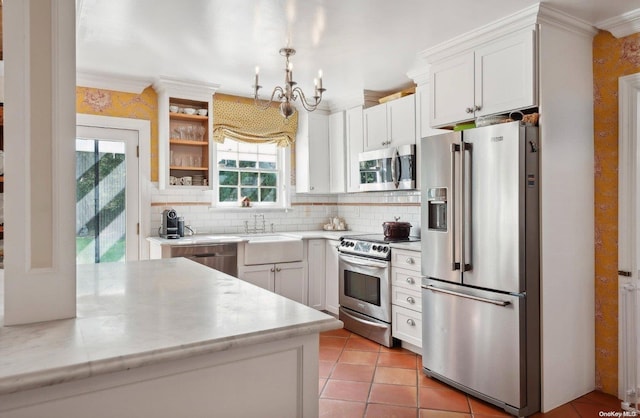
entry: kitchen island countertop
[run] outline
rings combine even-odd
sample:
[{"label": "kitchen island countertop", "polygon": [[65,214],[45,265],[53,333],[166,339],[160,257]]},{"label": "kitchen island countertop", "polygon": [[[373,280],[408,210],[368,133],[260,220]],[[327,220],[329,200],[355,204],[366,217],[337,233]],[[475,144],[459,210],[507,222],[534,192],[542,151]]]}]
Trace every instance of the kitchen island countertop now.
[{"label": "kitchen island countertop", "polygon": [[299,237],[302,239],[324,239],[339,240],[341,236],[364,234],[363,232],[351,231],[319,230],[314,230],[310,231],[286,231],[270,233],[258,234],[198,234],[175,239],[167,239],[154,236],[146,238],[148,241],[165,246],[196,245],[204,244],[231,243],[238,243],[248,241],[252,236],[269,235],[285,235]]},{"label": "kitchen island countertop", "polygon": [[[163,362],[341,328],[341,322],[330,316],[220,272],[182,258],[77,266],[77,318],[25,325],[0,327],[0,395],[22,391]],[[0,313],[4,297],[0,292]],[[0,291],[5,287],[0,277]]]}]

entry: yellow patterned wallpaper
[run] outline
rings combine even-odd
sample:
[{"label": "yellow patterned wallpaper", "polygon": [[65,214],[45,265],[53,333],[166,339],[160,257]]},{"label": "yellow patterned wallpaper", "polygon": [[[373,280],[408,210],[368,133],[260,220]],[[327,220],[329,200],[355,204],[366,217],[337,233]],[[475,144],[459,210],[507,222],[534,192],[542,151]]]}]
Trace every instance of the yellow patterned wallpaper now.
[{"label": "yellow patterned wallpaper", "polygon": [[141,94],[137,94],[91,88],[77,87],[76,92],[76,108],[78,113],[149,120],[151,123],[151,142],[150,146],[151,158],[151,181],[158,181],[158,101],[156,91],[151,87],[146,88]]},{"label": "yellow patterned wallpaper", "polygon": [[608,32],[602,31],[593,39],[594,100],[595,196],[595,274],[595,286],[596,380],[596,388],[617,396],[618,376],[618,328],[617,324],[618,310],[617,268],[618,246],[618,200],[618,77],[640,72],[640,32],[618,40]]}]

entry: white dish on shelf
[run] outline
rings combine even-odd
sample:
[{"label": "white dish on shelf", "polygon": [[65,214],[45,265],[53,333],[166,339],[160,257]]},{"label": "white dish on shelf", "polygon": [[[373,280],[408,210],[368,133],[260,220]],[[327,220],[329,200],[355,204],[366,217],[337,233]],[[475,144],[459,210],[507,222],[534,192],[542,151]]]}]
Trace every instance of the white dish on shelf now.
[{"label": "white dish on shelf", "polygon": [[184,108],[183,110],[185,114],[192,115],[194,115],[196,113],[196,109],[192,108]]},{"label": "white dish on shelf", "polygon": [[206,109],[198,109],[197,112],[198,115],[202,116],[206,116],[208,112],[208,110]]},{"label": "white dish on shelf", "polygon": [[169,107],[169,111],[172,113],[178,113],[180,109],[177,105],[170,105]]}]

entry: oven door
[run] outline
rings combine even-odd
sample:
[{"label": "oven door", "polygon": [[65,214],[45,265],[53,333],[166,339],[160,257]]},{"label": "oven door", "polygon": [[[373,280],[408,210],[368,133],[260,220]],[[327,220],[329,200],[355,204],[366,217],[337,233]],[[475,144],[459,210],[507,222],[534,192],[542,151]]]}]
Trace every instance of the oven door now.
[{"label": "oven door", "polygon": [[347,308],[385,322],[391,323],[391,286],[389,262],[343,254],[339,254],[339,302],[340,306]]}]

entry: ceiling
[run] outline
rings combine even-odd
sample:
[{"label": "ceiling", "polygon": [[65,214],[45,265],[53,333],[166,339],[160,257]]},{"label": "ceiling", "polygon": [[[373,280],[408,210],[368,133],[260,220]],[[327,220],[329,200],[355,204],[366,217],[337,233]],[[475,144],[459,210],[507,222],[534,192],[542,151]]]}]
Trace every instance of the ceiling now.
[{"label": "ceiling", "polygon": [[[77,0],[77,70],[149,79],[164,77],[219,84],[221,92],[250,96],[256,64],[260,66],[260,84],[264,86],[263,96],[284,80],[284,61],[277,51],[288,44],[298,50],[292,59],[294,79],[305,91],[311,92],[318,69],[322,68],[326,102],[337,101],[361,95],[363,90],[396,91],[411,84],[407,72],[418,65],[416,53],[535,4],[535,0],[289,0],[136,0]],[[593,24],[638,8],[638,0],[547,0],[550,6]]]}]

